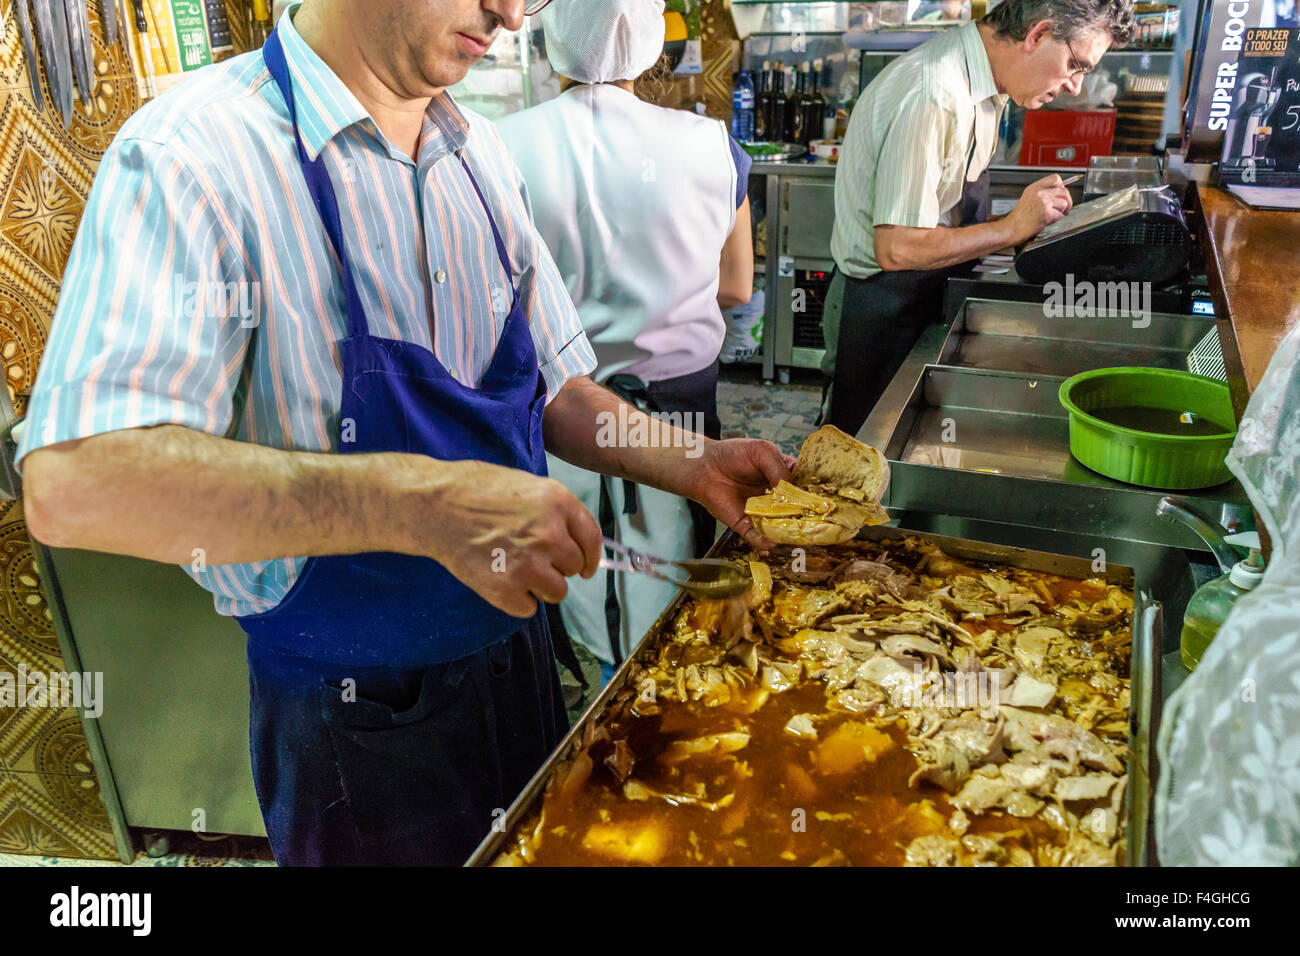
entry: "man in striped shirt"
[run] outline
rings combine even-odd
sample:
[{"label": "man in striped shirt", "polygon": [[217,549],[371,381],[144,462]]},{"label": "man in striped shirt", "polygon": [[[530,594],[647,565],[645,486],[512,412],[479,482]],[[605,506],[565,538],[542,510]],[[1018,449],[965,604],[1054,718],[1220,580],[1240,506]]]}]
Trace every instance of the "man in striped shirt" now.
[{"label": "man in striped shirt", "polygon": [[[594,575],[602,551],[598,523],[560,484],[545,478],[542,446],[570,462],[696,499],[753,543],[763,543],[743,514],[744,499],[789,476],[784,457],[767,441],[709,441],[650,423],[587,378],[595,358],[554,263],[534,228],[522,179],[489,122],[458,108],[447,91],[489,47],[499,30],[522,26],[524,0],[313,0],[289,7],[265,48],[204,70],[133,115],[107,150],[83,215],[20,444],[29,530],[42,542],[180,563],[249,634],[254,777],[272,845],[281,863],[461,862],[553,746],[563,728],[553,657],[537,602],[562,600],[568,575]],[[623,441],[597,442],[610,420],[630,423]]]},{"label": "man in striped shirt", "polygon": [[1005,0],[980,21],[965,24],[927,42],[891,63],[864,91],[853,109],[836,175],[832,253],[837,263],[824,318],[827,352],[821,369],[833,378],[828,418],[836,426],[855,434],[928,323],[940,320],[945,279],[980,257],[1028,239],[1070,211],[1071,197],[1056,174],[1031,183],[1007,217],[987,222],[987,170],[995,150],[1001,113],[1008,99],[1027,109],[1041,108],[1064,91],[1077,95],[1084,79],[1111,45],[1127,43],[1133,29],[1132,0]]}]

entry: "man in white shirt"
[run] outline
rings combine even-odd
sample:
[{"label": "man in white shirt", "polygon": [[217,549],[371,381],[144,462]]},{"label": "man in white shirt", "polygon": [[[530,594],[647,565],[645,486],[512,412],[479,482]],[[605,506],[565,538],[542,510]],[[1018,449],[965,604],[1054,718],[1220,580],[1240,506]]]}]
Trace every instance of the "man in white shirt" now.
[{"label": "man in white shirt", "polygon": [[866,88],[853,110],[837,170],[832,252],[837,264],[824,318],[827,349],[822,371],[834,377],[828,420],[851,434],[858,430],[926,324],[940,319],[945,279],[970,261],[1007,246],[1022,243],[1070,211],[1071,197],[1056,174],[1029,185],[1009,215],[987,222],[987,170],[995,150],[1000,115],[1008,99],[1027,109],[1041,108],[1062,92],[1076,93],[1109,47],[1126,43],[1133,32],[1132,0],[1006,0],[987,15],[934,39],[897,59]]}]

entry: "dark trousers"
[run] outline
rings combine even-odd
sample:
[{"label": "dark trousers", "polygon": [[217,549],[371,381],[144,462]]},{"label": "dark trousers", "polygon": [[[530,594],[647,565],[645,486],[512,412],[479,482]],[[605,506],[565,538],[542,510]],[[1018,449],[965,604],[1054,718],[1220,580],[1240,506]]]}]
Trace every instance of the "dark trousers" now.
[{"label": "dark trousers", "polygon": [[540,610],[515,636],[456,661],[421,669],[364,668],[320,663],[250,641],[250,740],[254,780],[273,852],[280,865],[458,865],[464,862],[558,743],[568,727],[544,615]]},{"label": "dark trousers", "polygon": [[964,265],[944,270],[912,270],[880,272],[864,280],[844,275],[844,293],[828,421],[851,436],[858,432],[927,325],[943,320],[943,300],[947,277],[966,273],[968,266]]}]

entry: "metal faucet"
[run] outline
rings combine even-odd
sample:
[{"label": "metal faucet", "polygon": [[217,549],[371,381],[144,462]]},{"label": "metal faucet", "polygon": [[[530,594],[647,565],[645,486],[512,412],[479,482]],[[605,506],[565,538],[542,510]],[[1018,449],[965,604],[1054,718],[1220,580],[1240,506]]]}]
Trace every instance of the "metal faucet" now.
[{"label": "metal faucet", "polygon": [[1229,573],[1241,557],[1224,539],[1227,534],[1245,529],[1242,522],[1253,525],[1242,513],[1243,509],[1224,507],[1223,518],[1228,524],[1227,529],[1218,521],[1207,517],[1184,499],[1166,496],[1161,498],[1156,507],[1157,516],[1171,520],[1179,520],[1199,536],[1213,554],[1223,574]]}]

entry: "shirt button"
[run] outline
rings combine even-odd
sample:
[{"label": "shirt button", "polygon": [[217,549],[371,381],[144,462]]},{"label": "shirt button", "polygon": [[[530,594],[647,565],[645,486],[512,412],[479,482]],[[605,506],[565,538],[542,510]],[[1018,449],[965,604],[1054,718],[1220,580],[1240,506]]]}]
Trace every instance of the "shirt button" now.
[{"label": "shirt button", "polygon": [[446,282],[447,276],[446,272],[444,270],[440,269],[435,272],[434,276],[436,283],[442,284]]}]

